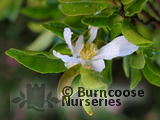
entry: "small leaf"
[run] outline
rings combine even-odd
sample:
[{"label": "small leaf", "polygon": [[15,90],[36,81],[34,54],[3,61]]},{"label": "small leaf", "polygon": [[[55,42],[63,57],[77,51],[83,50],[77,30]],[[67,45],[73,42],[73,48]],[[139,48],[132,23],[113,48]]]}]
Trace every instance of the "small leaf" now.
[{"label": "small leaf", "polygon": [[76,65],[66,71],[65,72],[61,78],[59,82],[57,90],[58,98],[59,99],[61,99],[60,94],[61,96],[62,91],[65,86],[70,86],[75,77],[80,73],[80,66],[82,65],[79,64],[77,65]]},{"label": "small leaf", "polygon": [[25,101],[24,101],[20,103],[19,106],[21,108],[23,108],[25,104]]},{"label": "small leaf", "polygon": [[81,18],[84,16],[66,16],[63,21],[64,21],[64,23],[72,27],[73,28],[79,29],[83,29],[87,28],[87,26],[81,23]]},{"label": "small leaf", "polygon": [[21,99],[25,99],[25,94],[21,91],[20,92],[20,96],[23,98]]},{"label": "small leaf", "polygon": [[85,25],[90,25],[98,27],[103,27],[104,26],[109,28],[110,30],[114,24],[121,21],[122,20],[120,16],[116,15],[113,15],[108,17],[102,16],[103,17],[96,16],[90,17],[86,17],[82,19],[82,23],[87,24]]},{"label": "small leaf", "polygon": [[102,81],[108,85],[106,86],[110,86],[112,83],[112,60],[109,60],[105,61],[105,66],[106,66],[104,70],[103,70],[101,74],[103,75]]},{"label": "small leaf", "polygon": [[128,16],[132,16],[137,13],[138,13],[142,10],[143,6],[148,0],[134,0],[134,2],[132,2],[126,6],[125,12],[126,11],[127,11],[126,15]]},{"label": "small leaf", "polygon": [[130,75],[130,56],[125,56],[123,59],[123,69],[125,74],[128,79]]},{"label": "small leaf", "polygon": [[67,69],[64,65],[64,62],[63,62],[59,59],[55,57],[52,53],[44,52],[40,52],[28,51],[15,49],[11,49],[7,51],[6,50],[6,54],[11,57],[15,59],[20,63],[29,68],[35,71],[42,73],[56,73],[63,72]]},{"label": "small leaf", "polygon": [[65,43],[59,43],[55,45],[51,48],[50,52],[52,52],[54,49],[57,53],[58,52],[65,55],[71,55],[71,50],[69,49],[67,44]]},{"label": "small leaf", "polygon": [[138,54],[136,55],[132,55],[131,58],[131,67],[137,69],[143,69],[145,64],[145,60],[143,54]]},{"label": "small leaf", "polygon": [[131,70],[131,80],[130,89],[134,89],[140,81],[142,77],[141,74],[142,73],[138,70],[133,68]]},{"label": "small leaf", "polygon": [[19,97],[17,97],[12,100],[11,101],[11,102],[16,103],[20,102],[22,99]]},{"label": "small leaf", "polygon": [[95,13],[104,9],[111,3],[111,1],[101,2],[90,2],[86,1],[88,2],[84,1],[86,2],[76,1],[78,2],[71,2],[65,3],[61,3],[61,8],[63,13],[66,15],[72,16],[85,15],[95,14]]},{"label": "small leaf", "polygon": [[146,63],[146,64],[143,70],[143,73],[148,82],[150,82],[150,83],[159,87],[160,87],[160,72],[159,68],[156,67],[151,61],[147,60]]},{"label": "small leaf", "polygon": [[[60,22],[48,22],[50,23],[45,23],[41,25],[42,27],[50,31],[59,37],[64,40],[64,38],[63,34],[64,28],[68,27],[70,27],[65,24]],[[82,30],[78,30],[72,29],[70,30],[75,34],[72,35],[72,39],[73,39],[78,35],[84,32]]]},{"label": "small leaf", "polygon": [[128,41],[132,43],[137,46],[142,47],[147,47],[151,45],[152,45],[152,41],[149,40],[145,38],[138,33],[136,31],[134,28],[134,26],[130,23],[128,19],[124,19],[122,25],[122,33]]}]

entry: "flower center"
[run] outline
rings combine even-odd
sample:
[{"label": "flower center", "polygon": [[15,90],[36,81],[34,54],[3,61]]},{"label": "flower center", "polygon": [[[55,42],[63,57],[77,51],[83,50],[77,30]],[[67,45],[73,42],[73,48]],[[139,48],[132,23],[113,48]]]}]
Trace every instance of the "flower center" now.
[{"label": "flower center", "polygon": [[98,52],[97,47],[96,45],[90,42],[88,43],[87,43],[81,51],[80,53],[80,57],[84,60],[89,60],[90,59]]}]

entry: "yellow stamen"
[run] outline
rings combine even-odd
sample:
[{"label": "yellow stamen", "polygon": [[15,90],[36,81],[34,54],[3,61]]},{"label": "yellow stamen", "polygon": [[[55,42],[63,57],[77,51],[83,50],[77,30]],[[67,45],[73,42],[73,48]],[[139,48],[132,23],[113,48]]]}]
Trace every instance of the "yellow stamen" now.
[{"label": "yellow stamen", "polygon": [[96,45],[90,42],[88,43],[87,43],[81,51],[80,53],[80,57],[84,60],[89,60],[90,59],[98,52],[97,47]]}]

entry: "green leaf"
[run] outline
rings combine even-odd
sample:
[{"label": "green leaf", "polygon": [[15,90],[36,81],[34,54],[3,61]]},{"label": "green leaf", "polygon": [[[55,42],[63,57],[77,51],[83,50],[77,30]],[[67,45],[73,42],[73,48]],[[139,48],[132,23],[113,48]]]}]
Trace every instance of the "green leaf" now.
[{"label": "green leaf", "polygon": [[132,68],[131,71],[131,80],[130,89],[134,89],[138,84],[142,78],[141,72],[139,70]]},{"label": "green leaf", "polygon": [[117,15],[113,15],[109,17],[102,16],[100,17],[101,16],[86,17],[82,19],[82,23],[83,23],[87,25],[92,25],[93,26],[100,27],[104,26],[109,28],[110,30],[114,24],[121,21],[123,19],[119,16]]},{"label": "green leaf", "polygon": [[130,75],[130,56],[125,56],[123,59],[123,69],[125,74],[128,79]]},{"label": "green leaf", "polygon": [[64,23],[72,27],[73,28],[79,29],[83,29],[87,28],[87,26],[81,23],[81,20],[82,16],[66,16],[63,21],[64,21]]},{"label": "green leaf", "polygon": [[51,33],[47,31],[44,32],[34,41],[28,46],[27,46],[26,50],[37,51],[41,51],[46,49],[53,43],[53,39],[55,36]]},{"label": "green leaf", "polygon": [[60,94],[61,96],[62,91],[65,86],[70,86],[72,83],[74,79],[80,72],[80,66],[82,65],[79,64],[77,65],[76,65],[66,71],[65,72],[61,78],[58,85],[57,91],[58,95],[58,99],[61,99]]},{"label": "green leaf", "polygon": [[[64,40],[63,31],[64,33],[64,28],[68,27],[70,27],[65,24],[60,22],[48,22],[50,23],[45,23],[41,25],[42,27],[50,31],[59,37]],[[76,30],[71,28],[71,31],[75,34],[72,35],[72,39],[76,38],[75,37],[83,32],[82,30]]]},{"label": "green leaf", "polygon": [[143,6],[148,0],[135,0],[135,1],[127,5],[125,11],[127,11],[126,16],[131,16],[135,14],[140,12],[142,10]]},{"label": "green leaf", "polygon": [[112,15],[114,14],[112,13],[119,11],[119,7],[114,5],[115,4],[111,5],[113,4],[110,5],[99,13],[100,14],[94,15],[96,16],[103,16],[108,17]]},{"label": "green leaf", "polygon": [[150,82],[150,83],[159,87],[160,87],[160,69],[151,62],[150,61],[146,61],[146,64],[143,70],[143,73],[148,82]]},{"label": "green leaf", "polygon": [[121,28],[122,24],[120,23],[118,23],[114,25],[113,26],[110,32],[110,39],[113,40],[113,39],[121,34]]},{"label": "green leaf", "polygon": [[102,77],[102,82],[106,83],[108,87],[109,86],[112,84],[112,60],[108,60],[106,61],[105,62],[105,66],[106,66],[104,70],[103,70],[101,74],[102,74],[103,78]]},{"label": "green leaf", "polygon": [[136,55],[132,55],[131,58],[131,67],[137,69],[143,69],[145,65],[145,60],[143,54],[138,54]]},{"label": "green leaf", "polygon": [[147,66],[150,70],[151,71],[156,75],[160,77],[160,68],[158,67],[152,62],[148,60],[147,61]]},{"label": "green leaf", "polygon": [[103,2],[103,3],[111,1],[110,2],[112,1],[110,0],[57,0],[60,2],[64,3],[68,3],[81,2],[92,2],[90,3],[95,2],[99,3],[97,2]]},{"label": "green leaf", "polygon": [[88,69],[81,67],[80,71],[81,77],[81,81],[86,88],[94,89],[107,88],[107,84],[105,84],[102,80],[101,82],[102,78],[102,74],[98,72]]},{"label": "green leaf", "polygon": [[72,16],[82,15],[86,15],[95,14],[95,13],[104,9],[110,4],[110,1],[106,2],[108,1],[104,2],[96,2],[98,1],[94,2],[88,2],[76,1],[78,2],[67,3],[63,3],[61,4],[62,12],[67,15]]},{"label": "green leaf", "polygon": [[44,73],[56,73],[63,72],[67,69],[64,65],[64,61],[63,63],[59,58],[58,60],[55,56],[54,57],[52,53],[44,52],[39,52],[29,51],[14,49],[13,48],[7,51],[6,52],[7,55],[13,58],[26,67],[37,72]]},{"label": "green leaf", "polygon": [[136,0],[121,0],[121,2],[125,5],[126,5]]},{"label": "green leaf", "polygon": [[153,31],[149,30],[146,26],[139,22],[136,22],[136,24],[137,32],[138,32],[143,36],[148,39],[152,39],[154,34]]},{"label": "green leaf", "polygon": [[152,41],[151,41],[147,39],[142,36],[137,32],[136,31],[134,27],[129,21],[128,19],[124,19],[122,25],[122,33],[128,41],[132,43],[137,46],[142,47],[147,47],[151,45],[152,45]]},{"label": "green leaf", "polygon": [[65,43],[60,43],[55,45],[51,48],[50,52],[52,52],[54,49],[57,53],[58,52],[65,55],[71,55],[71,50],[67,47],[69,46]]}]

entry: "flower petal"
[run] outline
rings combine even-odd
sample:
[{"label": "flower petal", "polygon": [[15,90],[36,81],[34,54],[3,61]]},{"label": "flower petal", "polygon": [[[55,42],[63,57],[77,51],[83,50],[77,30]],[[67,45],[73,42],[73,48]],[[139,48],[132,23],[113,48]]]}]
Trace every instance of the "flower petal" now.
[{"label": "flower petal", "polygon": [[65,61],[65,65],[68,69],[69,68],[79,63],[79,60],[77,58],[68,56],[69,55],[63,55],[59,53],[54,50],[53,49],[53,54],[57,57],[61,59],[64,63]]},{"label": "flower petal", "polygon": [[127,41],[124,36],[119,36],[109,43],[101,48],[98,52],[92,59],[105,59],[109,60],[119,56],[125,56],[131,54],[137,50],[138,48],[138,47]]},{"label": "flower petal", "polygon": [[74,50],[74,52],[73,56],[75,57],[79,56],[80,53],[84,46],[84,39],[83,35],[80,35],[76,43]]},{"label": "flower petal", "polygon": [[98,27],[89,26],[88,28],[90,29],[90,37],[88,41],[89,42],[93,42],[97,35],[98,29]]},{"label": "flower petal", "polygon": [[120,46],[120,51],[119,56],[124,56],[129,55],[138,50],[139,47],[134,45],[135,44],[130,43],[127,39],[126,40],[124,36],[120,36],[116,38],[116,41],[119,42]]},{"label": "flower petal", "polygon": [[71,39],[73,32],[71,32],[70,28],[64,28],[64,33],[63,31],[64,38],[66,42],[68,44],[69,50],[70,48],[73,54],[73,48],[75,47],[72,46]]},{"label": "flower petal", "polygon": [[120,49],[120,45],[118,44],[116,43],[118,42],[113,41],[111,42],[99,49],[99,51],[97,53],[92,59],[105,59],[110,60],[118,56],[119,54]]},{"label": "flower petal", "polygon": [[105,64],[103,59],[98,59],[100,60],[91,61],[91,67],[96,71],[100,72],[105,68]]}]

